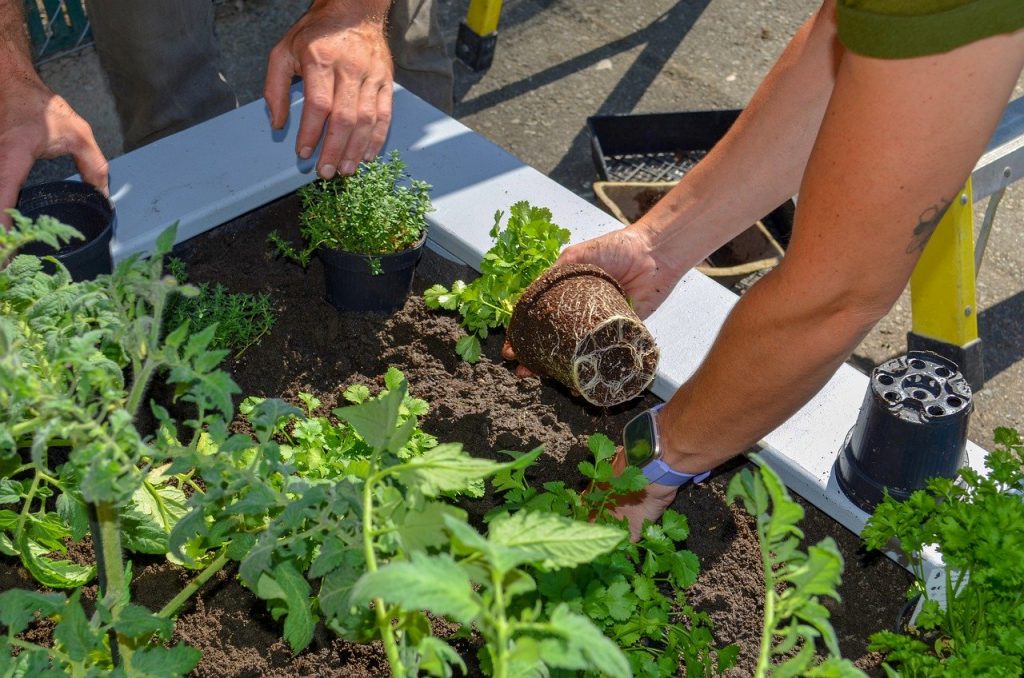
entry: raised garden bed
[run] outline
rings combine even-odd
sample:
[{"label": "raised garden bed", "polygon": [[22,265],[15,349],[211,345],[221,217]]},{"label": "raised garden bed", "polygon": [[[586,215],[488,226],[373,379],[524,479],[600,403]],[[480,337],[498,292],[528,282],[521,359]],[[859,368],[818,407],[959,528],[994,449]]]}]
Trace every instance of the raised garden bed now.
[{"label": "raised garden bed", "polygon": [[[425,309],[421,293],[432,283],[471,278],[471,270],[426,253],[411,296],[395,316],[337,314],[324,300],[323,277],[315,260],[306,272],[272,255],[265,236],[276,227],[287,237],[297,238],[298,201],[290,196],[178,247],[192,280],[221,283],[234,292],[268,293],[279,316],[273,330],[239,360],[225,364],[245,395],[283,397],[297,404],[300,391],[319,397],[323,414],[344,403],[341,393],[353,383],[379,387],[381,375],[393,364],[408,377],[411,392],[432,406],[421,427],[444,441],[459,441],[475,455],[498,458],[497,450],[528,450],[543,444],[544,455],[529,476],[534,485],[557,479],[576,489],[584,485],[576,465],[587,458],[586,438],[597,431],[616,438],[627,419],[656,402],[652,395],[608,411],[593,407],[553,383],[517,379],[510,364],[500,359],[501,337],[493,334],[484,344],[481,360],[471,366],[457,357],[453,346],[462,333],[455,316]],[[310,647],[294,657],[263,602],[239,583],[231,566],[207,584],[178,618],[174,636],[204,653],[195,675],[307,675],[380,676],[388,672],[381,644],[353,645],[319,626]],[[717,644],[736,643],[740,648],[739,662],[728,675],[750,676],[760,640],[763,590],[761,557],[751,520],[739,506],[726,504],[724,497],[729,478],[744,464],[735,464],[701,485],[684,489],[674,507],[691,521],[687,546],[700,558],[701,576],[687,594],[689,603],[712,616]],[[864,555],[858,539],[825,515],[808,506],[803,526],[810,543],[829,535],[837,539],[846,561],[840,603],[828,602],[844,656],[879,675],[877,656],[866,651],[866,638],[873,632],[893,625],[902,607],[911,576],[879,553]],[[157,610],[193,575],[160,559],[134,558],[133,602]],[[0,591],[34,584],[14,558],[0,558]],[[476,523],[492,505],[486,498],[462,503]],[[455,642],[468,659],[474,654],[472,639]],[[72,551],[72,558],[92,558],[87,542]],[[45,624],[30,631],[32,641],[45,639],[49,630]],[[84,595],[95,597],[95,584]]]}]

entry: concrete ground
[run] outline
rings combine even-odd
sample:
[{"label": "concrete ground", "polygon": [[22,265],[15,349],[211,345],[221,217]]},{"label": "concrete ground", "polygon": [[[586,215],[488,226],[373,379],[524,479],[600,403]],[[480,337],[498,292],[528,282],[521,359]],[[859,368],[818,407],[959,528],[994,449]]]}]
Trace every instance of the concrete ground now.
[{"label": "concrete ground", "polygon": [[[480,75],[456,64],[456,118],[582,196],[593,200],[592,182],[597,178],[590,154],[586,117],[596,114],[742,108],[796,28],[817,8],[816,0],[653,0],[617,3],[594,0],[507,0],[504,4],[494,66]],[[975,398],[976,410],[971,423],[971,439],[987,447],[994,427],[1006,424],[1024,430],[1024,243],[1024,181],[1008,190],[999,211],[978,283],[979,320],[986,358],[987,385]],[[236,0],[218,3],[218,30],[224,50],[222,69],[244,103],[260,97],[266,53],[306,6],[304,0]],[[92,123],[101,147],[111,157],[122,152],[116,117],[95,53],[88,47],[75,54],[54,59],[40,67],[45,80]],[[907,294],[858,348],[852,362],[863,370],[903,352],[910,323],[909,299]],[[452,52],[459,21],[464,17],[469,0],[438,0]],[[74,168],[67,160],[38,164],[30,181],[67,176]]]}]

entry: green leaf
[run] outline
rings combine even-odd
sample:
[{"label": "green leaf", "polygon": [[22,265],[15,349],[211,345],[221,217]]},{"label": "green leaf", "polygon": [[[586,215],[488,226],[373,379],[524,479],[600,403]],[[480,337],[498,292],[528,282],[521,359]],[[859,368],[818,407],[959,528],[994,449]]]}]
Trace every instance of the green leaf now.
[{"label": "green leaf", "polygon": [[175,678],[189,674],[200,662],[202,655],[197,649],[181,644],[169,648],[159,647],[148,647],[138,648],[133,651],[130,662],[130,676],[144,676],[150,678]]},{"label": "green leaf", "polygon": [[452,667],[459,667],[462,676],[469,673],[464,662],[457,652],[446,642],[442,639],[431,635],[425,635],[419,642],[416,649],[420,657],[419,669],[427,674],[441,678],[451,678],[453,674]]},{"label": "green leaf", "polygon": [[396,474],[400,482],[408,488],[419,492],[428,497],[435,497],[444,492],[464,492],[488,476],[510,465],[474,457],[466,453],[459,442],[439,445],[399,467]]},{"label": "green leaf", "polygon": [[607,607],[609,615],[614,619],[620,621],[626,621],[633,617],[637,607],[638,599],[628,582],[624,580],[618,580],[609,585],[605,591],[604,603]]},{"label": "green leaf", "polygon": [[56,502],[57,513],[69,529],[72,541],[77,542],[81,540],[89,530],[88,515],[85,504],[67,492],[63,492],[57,497]]},{"label": "green leaf", "polygon": [[343,396],[346,400],[352,403],[357,404],[364,402],[370,397],[370,392],[368,387],[362,384],[354,384],[345,389]]},{"label": "green leaf", "polygon": [[695,554],[687,550],[680,550],[659,556],[659,565],[671,573],[675,586],[679,588],[688,588],[696,583],[699,573],[699,560]]},{"label": "green leaf", "polygon": [[170,252],[173,247],[175,240],[178,224],[177,220],[158,235],[155,242],[155,249],[153,253],[155,257],[161,257]]},{"label": "green leaf", "polygon": [[459,508],[443,502],[427,501],[421,509],[407,511],[397,519],[398,525],[396,534],[402,547],[406,552],[423,551],[444,546],[448,540],[446,529],[445,516],[450,516],[456,520],[466,521],[466,512]]},{"label": "green leaf", "polygon": [[45,593],[20,589],[11,589],[0,593],[0,623],[7,627],[8,634],[14,636],[23,632],[34,617],[34,613],[38,611],[43,617],[51,617],[63,609],[66,599],[64,595],[59,593]]},{"label": "green leaf", "polygon": [[612,459],[616,452],[616,446],[614,442],[604,434],[597,433],[590,436],[587,442],[588,447],[594,456],[596,462],[606,461]]},{"label": "green leaf", "polygon": [[572,567],[584,563],[612,550],[628,536],[626,532],[616,527],[574,521],[554,514],[522,511],[515,514],[498,518],[491,525],[487,541],[497,547],[494,566],[503,573],[522,563],[534,563],[546,568]]},{"label": "green leaf", "polygon": [[260,576],[256,589],[257,596],[266,600],[282,600],[288,609],[284,625],[284,637],[296,655],[312,641],[314,626],[314,621],[311,610],[310,588],[308,583],[291,562],[285,561],[275,566],[271,574],[264,573]]},{"label": "green leaf", "polygon": [[322,612],[329,618],[346,617],[352,606],[349,602],[350,593],[353,586],[366,569],[363,554],[359,551],[351,549],[346,551],[340,564],[323,578],[318,598]]},{"label": "green leaf", "polygon": [[165,640],[169,639],[173,629],[173,624],[170,620],[159,617],[143,607],[128,603],[119,613],[113,626],[120,633],[130,638],[142,638],[154,634],[158,635]]},{"label": "green leaf", "polygon": [[102,634],[98,639],[96,633],[91,627],[79,602],[80,592],[76,591],[66,603],[60,614],[60,620],[53,632],[54,640],[60,644],[62,650],[74,661],[81,662],[95,649],[102,644]]},{"label": "green leaf", "polygon": [[373,598],[382,598],[386,603],[397,604],[408,610],[428,610],[435,614],[447,616],[467,626],[483,611],[481,602],[473,589],[469,577],[447,553],[431,557],[415,551],[408,562],[392,562],[376,571],[364,574],[356,583],[351,592],[351,604],[357,606],[367,605]]},{"label": "green leaf", "polygon": [[676,542],[680,542],[686,540],[689,535],[689,528],[686,516],[668,508],[662,516],[661,524],[664,532],[669,538]]},{"label": "green leaf", "polygon": [[415,426],[415,420],[411,418],[399,425],[399,414],[402,402],[407,394],[407,382],[403,379],[397,388],[392,389],[378,398],[354,405],[335,409],[334,414],[351,425],[362,439],[374,450],[396,452],[408,442]]},{"label": "green leaf", "polygon": [[457,340],[456,347],[456,353],[465,361],[469,363],[476,363],[480,358],[482,351],[480,340],[475,334],[469,334]]},{"label": "green leaf", "polygon": [[22,483],[8,478],[0,478],[0,504],[11,504],[20,502],[24,491],[22,487]]},{"label": "green leaf", "polygon": [[96,573],[96,566],[82,566],[67,560],[55,560],[45,556],[47,550],[28,540],[27,536],[23,533],[16,541],[16,545],[21,556],[22,563],[39,583],[50,588],[79,588],[92,580]]},{"label": "green leaf", "polygon": [[[578,667],[602,672],[609,676],[632,677],[632,671],[628,661],[618,646],[601,633],[599,629],[587,618],[573,612],[564,604],[560,604],[552,613],[549,623],[553,631],[561,635],[565,642],[562,656],[558,657],[549,652],[544,653],[545,662],[553,666],[563,666],[559,659],[577,654],[585,659],[587,667]],[[577,668],[570,660],[565,667],[570,669]]]}]

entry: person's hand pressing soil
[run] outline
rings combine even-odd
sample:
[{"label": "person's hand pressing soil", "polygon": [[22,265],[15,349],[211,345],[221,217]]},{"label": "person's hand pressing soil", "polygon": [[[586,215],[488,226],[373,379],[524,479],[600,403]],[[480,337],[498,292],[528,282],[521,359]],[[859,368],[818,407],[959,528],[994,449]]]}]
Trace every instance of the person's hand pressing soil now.
[{"label": "person's hand pressing soil", "polygon": [[[645,519],[654,522],[659,521],[666,510],[670,507],[678,492],[678,488],[654,483],[650,483],[642,490],[625,495],[616,496],[616,506],[610,510],[612,515],[620,519],[625,518],[628,522],[631,541],[636,542],[640,539]],[[619,476],[627,468],[628,462],[623,448],[618,446],[612,462],[613,471]]]}]

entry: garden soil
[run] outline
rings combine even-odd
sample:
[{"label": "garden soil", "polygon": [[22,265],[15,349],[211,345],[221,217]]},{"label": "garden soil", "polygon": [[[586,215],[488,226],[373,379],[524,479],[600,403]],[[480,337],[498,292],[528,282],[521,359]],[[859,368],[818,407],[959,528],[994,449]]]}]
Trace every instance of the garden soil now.
[{"label": "garden soil", "polygon": [[[273,256],[265,236],[274,229],[297,241],[297,200],[290,196],[178,247],[193,282],[220,282],[235,292],[268,292],[278,315],[274,330],[240,359],[226,364],[245,395],[286,398],[297,404],[300,391],[319,397],[324,415],[343,403],[341,392],[353,383],[382,387],[381,376],[391,364],[405,372],[412,393],[432,406],[421,427],[444,441],[457,441],[474,454],[498,458],[500,450],[529,450],[542,444],[545,451],[530,477],[537,484],[556,479],[580,487],[577,464],[587,458],[586,438],[597,431],[616,438],[627,419],[658,401],[652,395],[608,410],[597,409],[553,382],[516,378],[512,364],[500,358],[501,335],[487,339],[480,362],[467,365],[453,350],[462,331],[454,314],[426,310],[421,294],[430,284],[473,275],[471,270],[427,252],[422,260],[412,294],[402,309],[390,317],[368,314],[338,314],[325,300],[323,273],[315,259],[308,270]],[[179,616],[175,637],[203,651],[197,676],[386,676],[387,666],[380,646],[348,644],[321,627],[309,648],[294,657],[261,600],[240,585],[230,568],[208,583]],[[701,559],[701,576],[688,594],[689,602],[712,615],[717,642],[739,644],[740,660],[729,676],[751,676],[760,639],[763,589],[760,553],[752,521],[740,507],[724,502],[729,477],[750,462],[738,462],[716,472],[706,483],[683,488],[674,507],[688,517],[692,533],[686,545]],[[907,572],[879,553],[864,553],[857,537],[806,503],[807,516],[801,525],[810,544],[830,535],[837,541],[847,563],[839,601],[827,601],[844,655],[878,676],[878,656],[865,650],[870,633],[893,625],[904,605],[904,594],[911,580]],[[134,601],[154,609],[168,601],[191,575],[160,561],[135,559]],[[0,559],[0,589],[32,585],[15,561]],[[477,519],[491,506],[486,499],[466,507]],[[457,648],[470,660],[472,642],[457,641]],[[490,228],[485,214],[480,228]]]}]

